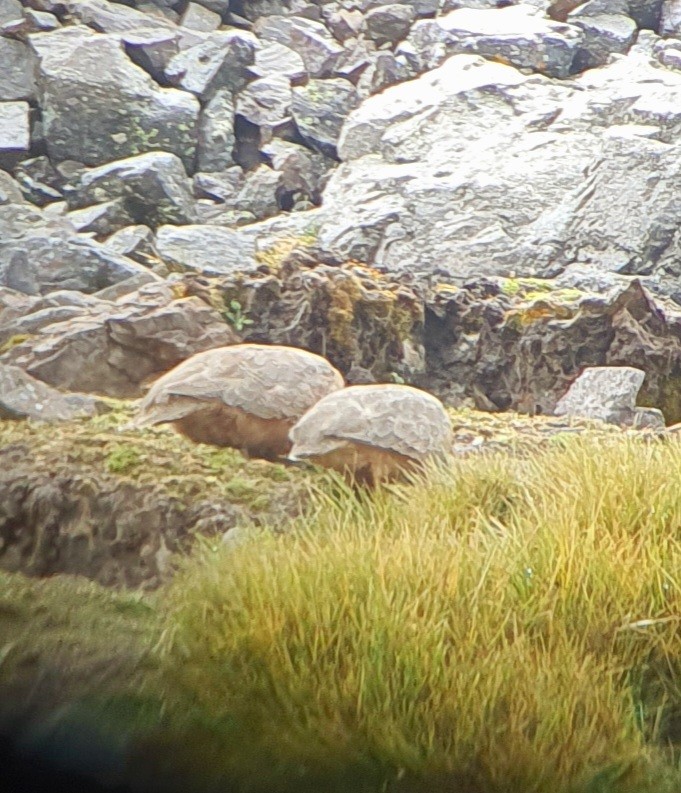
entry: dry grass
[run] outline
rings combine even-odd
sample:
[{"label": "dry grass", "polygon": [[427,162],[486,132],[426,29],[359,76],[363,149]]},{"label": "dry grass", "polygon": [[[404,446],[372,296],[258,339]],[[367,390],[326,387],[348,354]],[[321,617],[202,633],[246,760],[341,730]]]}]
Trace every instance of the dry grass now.
[{"label": "dry grass", "polygon": [[613,793],[681,790],[675,743],[681,736],[681,492],[681,444],[672,442],[584,437],[569,438],[529,460],[500,455],[462,461],[411,488],[396,487],[359,500],[337,483],[313,493],[311,510],[286,536],[259,535],[237,547],[202,545],[167,591],[166,629],[160,648],[172,689],[195,703],[175,761],[192,766],[204,781],[245,790],[433,790],[487,793]]}]

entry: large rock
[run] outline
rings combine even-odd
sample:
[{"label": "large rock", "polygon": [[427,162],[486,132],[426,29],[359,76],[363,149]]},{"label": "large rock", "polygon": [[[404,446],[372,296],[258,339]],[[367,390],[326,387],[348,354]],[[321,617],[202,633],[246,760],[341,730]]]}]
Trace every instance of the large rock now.
[{"label": "large rock", "polygon": [[640,426],[644,424],[659,427],[665,426],[661,412],[650,409],[636,407],[636,399],[645,378],[645,372],[633,367],[621,366],[586,368],[572,384],[567,392],[558,402],[554,411],[554,415],[589,418],[626,426],[631,425]]},{"label": "large rock", "polygon": [[364,34],[378,46],[385,44],[394,45],[406,37],[415,18],[415,10],[409,5],[393,4],[378,5],[369,10],[364,17]]},{"label": "large rock", "polygon": [[0,38],[0,63],[3,69],[2,78],[0,82],[0,101],[27,100],[34,98],[36,90],[33,69],[33,54],[24,42],[12,40],[7,38]]},{"label": "large rock", "polygon": [[272,15],[259,19],[253,30],[261,40],[278,42],[296,51],[302,58],[308,73],[311,77],[322,78],[332,76],[336,65],[345,51],[343,47],[335,41],[323,24],[310,19]]},{"label": "large rock", "polygon": [[115,253],[87,237],[78,235],[71,224],[62,219],[50,220],[34,208],[18,204],[0,205],[0,285],[33,295],[44,294],[60,289],[69,289],[86,292],[93,292],[128,278],[144,270],[140,265],[125,257]]},{"label": "large rock", "polygon": [[254,259],[254,245],[230,229],[213,226],[191,225],[182,227],[168,226],[161,227],[157,233],[156,248],[160,257],[168,264],[182,270],[196,271],[208,274],[223,274],[252,269],[256,266]]},{"label": "large rock", "polygon": [[292,109],[293,117],[303,140],[316,150],[329,157],[337,158],[337,142],[343,125],[348,115],[360,102],[359,96],[352,83],[340,78],[323,80],[310,80],[305,86],[294,88]]},{"label": "large rock", "polygon": [[27,153],[30,147],[30,137],[29,106],[27,102],[0,102],[0,166],[12,164]]},{"label": "large rock", "polygon": [[78,26],[29,37],[38,59],[38,94],[43,113],[44,134],[50,156],[56,160],[73,159],[92,166],[154,150],[164,150],[179,156],[188,168],[192,167],[195,151],[199,105],[196,99],[184,92],[158,86],[148,74],[129,60],[117,36],[96,34]]},{"label": "large rock", "polygon": [[582,32],[573,26],[546,20],[531,6],[521,4],[500,8],[460,8],[434,20],[426,20],[416,25],[403,51],[412,54],[415,65],[421,70],[439,65],[446,56],[455,53],[474,53],[527,70],[536,71],[550,76],[562,78],[569,76],[572,70],[572,63],[582,38]]},{"label": "large rock", "polygon": [[231,91],[227,88],[221,88],[202,110],[199,123],[199,135],[197,157],[197,168],[199,172],[222,171],[234,165],[233,152],[235,144],[234,119],[234,103]]},{"label": "large rock", "polygon": [[2,362],[16,364],[38,379],[61,389],[119,397],[136,397],[142,394],[145,381],[164,372],[194,353],[214,347],[237,342],[238,338],[216,311],[196,297],[176,299],[171,286],[153,284],[125,296],[116,302],[101,301],[77,315],[43,327],[33,336],[14,346],[2,356]]},{"label": "large rock", "polygon": [[659,31],[661,35],[666,36],[681,37],[681,4],[680,0],[664,0],[661,17]]},{"label": "large rock", "polygon": [[218,31],[210,35],[203,41],[175,56],[170,62],[164,73],[170,82],[197,96],[204,103],[213,98],[218,90],[225,87],[235,93],[248,82],[248,68],[254,61],[257,40],[249,33],[242,31]]},{"label": "large rock", "polygon": [[84,173],[74,191],[69,194],[68,200],[72,207],[81,208],[117,199],[122,201],[128,222],[123,222],[119,228],[137,223],[154,227],[166,224],[188,224],[197,218],[191,189],[191,185],[181,161],[176,155],[164,152],[151,152],[94,168]]},{"label": "large rock", "polygon": [[62,421],[84,416],[91,416],[97,414],[97,401],[88,395],[65,394],[28,375],[25,371],[15,366],[0,364],[0,419],[16,419],[27,418],[44,421]]},{"label": "large rock", "polygon": [[612,53],[626,53],[636,39],[637,31],[635,22],[629,17],[622,14],[601,14],[593,16],[576,14],[569,17],[570,21],[583,32],[583,38],[573,61],[574,70],[578,71],[599,66],[607,62]]},{"label": "large rock", "polygon": [[666,275],[666,268],[678,260],[678,240],[674,231],[681,219],[678,201],[680,149],[676,133],[681,123],[681,74],[654,66],[647,55],[635,52],[565,83],[520,74],[516,69],[470,56],[453,56],[440,68],[411,82],[393,86],[363,102],[347,119],[337,146],[342,163],[326,185],[318,235],[321,246],[343,258],[358,258],[395,271],[426,278],[440,272],[459,283],[474,276],[507,274],[551,276],[583,260],[604,272],[613,270],[642,275],[651,273],[673,292],[677,280]]}]

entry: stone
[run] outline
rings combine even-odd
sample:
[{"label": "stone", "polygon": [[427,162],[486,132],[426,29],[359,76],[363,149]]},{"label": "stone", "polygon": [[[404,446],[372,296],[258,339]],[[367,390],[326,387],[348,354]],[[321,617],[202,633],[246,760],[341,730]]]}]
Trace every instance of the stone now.
[{"label": "stone", "polygon": [[181,227],[171,226],[163,226],[157,230],[156,247],[161,259],[184,270],[210,274],[222,274],[248,270],[255,267],[254,256],[254,247],[232,230],[215,226],[190,225]]},{"label": "stone", "polygon": [[378,52],[372,59],[371,63],[361,76],[357,84],[357,91],[362,98],[376,93],[391,85],[408,80],[414,76],[404,56],[396,56],[391,52]]},{"label": "stone", "polygon": [[29,204],[10,204],[0,207],[0,285],[31,295],[46,294],[63,288],[86,292],[93,292],[134,275],[142,269],[138,264],[122,256],[113,253],[89,238],[77,234],[72,224],[62,217],[51,219]]},{"label": "stone", "polygon": [[57,17],[52,13],[37,11],[26,7],[23,11],[23,16],[9,20],[4,23],[0,22],[0,35],[6,36],[10,38],[25,42],[32,33],[49,32],[58,29],[61,25]]},{"label": "stone", "polygon": [[393,46],[406,37],[415,18],[415,10],[409,5],[393,4],[378,5],[368,11],[364,17],[363,30],[366,37],[370,39],[378,46],[389,44]]},{"label": "stone", "polygon": [[44,421],[58,421],[69,420],[80,417],[96,415],[98,411],[98,401],[89,396],[76,394],[65,394],[34,378],[18,367],[0,363],[0,419],[21,419],[25,418]]},{"label": "stone", "polygon": [[52,164],[47,157],[40,156],[34,158],[22,160],[14,169],[14,174],[24,194],[30,201],[38,206],[42,207],[54,202],[63,201],[63,190],[67,181]]},{"label": "stone", "polygon": [[0,206],[7,204],[18,204],[26,202],[20,186],[7,172],[0,170]]},{"label": "stone", "polygon": [[262,151],[274,169],[281,174],[277,195],[279,204],[282,209],[297,209],[303,202],[318,205],[321,200],[321,195],[332,161],[322,155],[317,154],[298,144],[280,140],[275,140],[263,147]]},{"label": "stone", "polygon": [[302,57],[295,51],[289,47],[276,41],[269,41],[264,43],[258,49],[255,56],[255,64],[249,69],[255,77],[287,77],[291,85],[301,85],[307,80],[307,71]]},{"label": "stone", "polygon": [[2,24],[22,17],[23,9],[21,2],[18,0],[0,0],[0,24]]},{"label": "stone", "polygon": [[438,19],[437,23],[445,31],[447,52],[475,53],[509,63],[516,67],[539,72],[551,77],[564,78],[570,75],[573,58],[582,38],[581,31],[569,25],[548,21],[536,15],[533,9],[522,6],[508,6],[504,8],[491,10],[463,8],[452,12]]},{"label": "stone", "polygon": [[325,18],[325,24],[336,40],[344,44],[348,39],[353,39],[357,37],[361,29],[364,17],[360,10],[349,10],[341,9],[327,14]]},{"label": "stone", "polygon": [[136,29],[121,34],[126,53],[133,62],[147,72],[160,84],[166,84],[165,71],[171,61],[181,51],[181,37],[178,31],[152,28]]},{"label": "stone", "polygon": [[256,220],[262,220],[276,215],[280,208],[278,200],[278,192],[281,185],[281,174],[266,165],[263,164],[245,174],[244,183],[236,197],[235,207],[251,213]]},{"label": "stone", "polygon": [[211,32],[218,29],[222,22],[220,14],[210,10],[203,5],[193,2],[189,2],[186,7],[184,12],[181,17],[179,24],[185,27],[204,32]]},{"label": "stone", "polygon": [[259,19],[254,28],[255,34],[264,41],[274,41],[291,48],[301,56],[310,77],[321,78],[332,76],[336,64],[344,52],[343,47],[335,41],[323,24],[303,18],[272,15]]},{"label": "stone", "polygon": [[290,120],[292,96],[290,82],[286,76],[270,76],[253,80],[237,95],[235,112],[256,127],[276,128]]},{"label": "stone", "polygon": [[216,311],[197,297],[177,298],[169,285],[162,283],[148,285],[111,303],[103,301],[78,315],[47,326],[34,336],[14,346],[0,358],[2,362],[14,364],[46,383],[67,390],[124,398],[137,397],[142,394],[144,382],[170,368],[196,352],[236,342],[238,338]]},{"label": "stone", "polygon": [[113,200],[68,212],[66,216],[78,232],[91,234],[98,238],[106,237],[118,230],[127,226],[131,222],[124,199],[118,198]]},{"label": "stone", "polygon": [[626,53],[636,39],[637,31],[635,22],[627,16],[621,15],[607,15],[603,14],[591,17],[587,16],[569,17],[570,22],[580,29],[584,35],[581,43],[575,55],[572,67],[575,72],[605,64],[612,53]]},{"label": "stone", "polygon": [[40,103],[43,110],[44,130],[49,155],[53,160],[75,159],[92,166],[158,149],[178,155],[189,169],[193,165],[199,105],[196,99],[184,92],[158,86],[150,76],[126,57],[119,39],[112,35],[95,34],[76,26],[30,37],[30,43],[38,58],[37,82]]},{"label": "stone", "polygon": [[231,204],[236,202],[236,198],[244,183],[244,174],[240,166],[234,166],[223,171],[214,173],[196,173],[193,180],[195,194],[200,198]]},{"label": "stone", "polygon": [[664,0],[662,8],[660,24],[658,29],[661,36],[681,38],[681,0]]},{"label": "stone", "polygon": [[200,172],[222,171],[234,165],[233,152],[236,142],[234,126],[234,113],[235,109],[232,93],[228,88],[222,88],[217,91],[215,95],[202,110],[199,122],[199,136],[197,152],[197,167]]},{"label": "stone", "polygon": [[358,93],[352,84],[340,78],[322,80],[310,80],[307,85],[293,89],[292,114],[301,137],[310,146],[328,157],[337,158],[337,141],[346,118],[353,109],[358,106],[360,101]]},{"label": "stone", "polygon": [[4,164],[12,164],[29,151],[30,145],[29,104],[20,100],[19,102],[0,102],[0,168]]},{"label": "stone", "polygon": [[662,39],[655,44],[654,55],[661,64],[668,68],[679,70],[681,71],[681,40],[677,39]]},{"label": "stone", "polygon": [[124,227],[117,231],[106,239],[103,244],[109,250],[138,262],[144,265],[148,265],[156,259],[154,243],[154,233],[149,227],[142,225]]},{"label": "stone", "polygon": [[[587,367],[572,384],[566,394],[558,401],[554,410],[554,415],[596,419],[610,423],[625,425],[631,425],[635,423],[637,396],[645,378],[645,372],[633,367],[619,366]],[[665,426],[662,414],[657,411],[661,423],[657,426]],[[652,417],[649,410],[645,417],[646,423]]]},{"label": "stone", "polygon": [[68,197],[71,208],[80,208],[120,198],[125,211],[122,216],[123,223],[118,228],[136,223],[154,227],[171,223],[182,225],[192,222],[196,216],[190,181],[179,158],[173,154],[162,152],[151,152],[93,168],[83,174],[78,185]]},{"label": "stone", "polygon": [[663,0],[628,0],[628,12],[636,24],[639,29],[646,29],[655,31],[659,29],[662,14]]},{"label": "stone", "polygon": [[0,101],[29,100],[35,97],[36,90],[33,72],[33,57],[32,53],[24,42],[12,40],[7,38],[0,38],[0,63],[3,69],[0,85]]},{"label": "stone", "polygon": [[251,34],[241,31],[219,31],[209,35],[204,41],[176,55],[170,62],[165,71],[165,76],[170,82],[195,95],[205,103],[214,97],[218,90],[225,87],[234,92],[240,90],[248,81],[248,68],[254,61],[257,40]]},{"label": "stone", "polygon": [[465,55],[453,56],[439,68],[415,80],[390,87],[364,101],[345,120],[337,147],[341,165],[332,172],[324,190],[318,233],[320,247],[342,259],[355,257],[395,273],[409,273],[419,280],[443,274],[458,286],[474,277],[507,275],[514,270],[520,276],[552,278],[575,264],[590,263],[600,271],[655,277],[661,289],[678,291],[678,240],[674,230],[678,223],[678,129],[681,122],[681,73],[658,67],[650,56],[633,51],[567,82],[522,75],[517,69]]}]

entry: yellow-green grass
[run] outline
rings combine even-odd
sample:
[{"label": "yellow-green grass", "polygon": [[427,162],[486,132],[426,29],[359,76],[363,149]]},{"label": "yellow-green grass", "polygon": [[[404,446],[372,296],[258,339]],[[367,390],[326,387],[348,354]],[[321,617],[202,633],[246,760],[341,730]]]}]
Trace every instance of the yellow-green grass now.
[{"label": "yellow-green grass", "polygon": [[681,490],[681,444],[584,436],[526,460],[500,455],[457,463],[452,469],[433,472],[428,482],[358,498],[328,483],[314,495],[309,513],[284,536],[261,534],[234,548],[202,544],[165,593],[165,631],[159,646],[169,691],[191,702],[180,738],[169,739],[174,764],[191,769],[203,783],[255,791],[400,790],[575,793],[681,790],[675,747],[681,727]]}]

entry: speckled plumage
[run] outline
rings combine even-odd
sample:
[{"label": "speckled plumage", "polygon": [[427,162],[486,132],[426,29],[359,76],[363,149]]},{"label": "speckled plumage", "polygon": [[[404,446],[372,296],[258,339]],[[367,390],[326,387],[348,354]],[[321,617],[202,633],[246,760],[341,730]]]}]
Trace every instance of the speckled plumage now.
[{"label": "speckled plumage", "polygon": [[198,353],[180,364],[157,380],[141,403],[135,425],[142,426],[170,422],[181,432],[196,441],[239,448],[253,456],[274,457],[285,454],[289,446],[288,431],[295,421],[322,397],[344,386],[342,376],[324,358],[300,349],[276,345],[239,344]]},{"label": "speckled plumage", "polygon": [[[293,444],[289,457],[296,460],[309,459],[339,470],[380,467],[383,472],[368,479],[394,478],[398,470],[433,457],[445,455],[451,449],[452,426],[442,403],[431,394],[409,386],[385,384],[352,386],[328,395],[321,399],[295,424],[290,433]],[[354,446],[353,454],[348,452]]]}]

